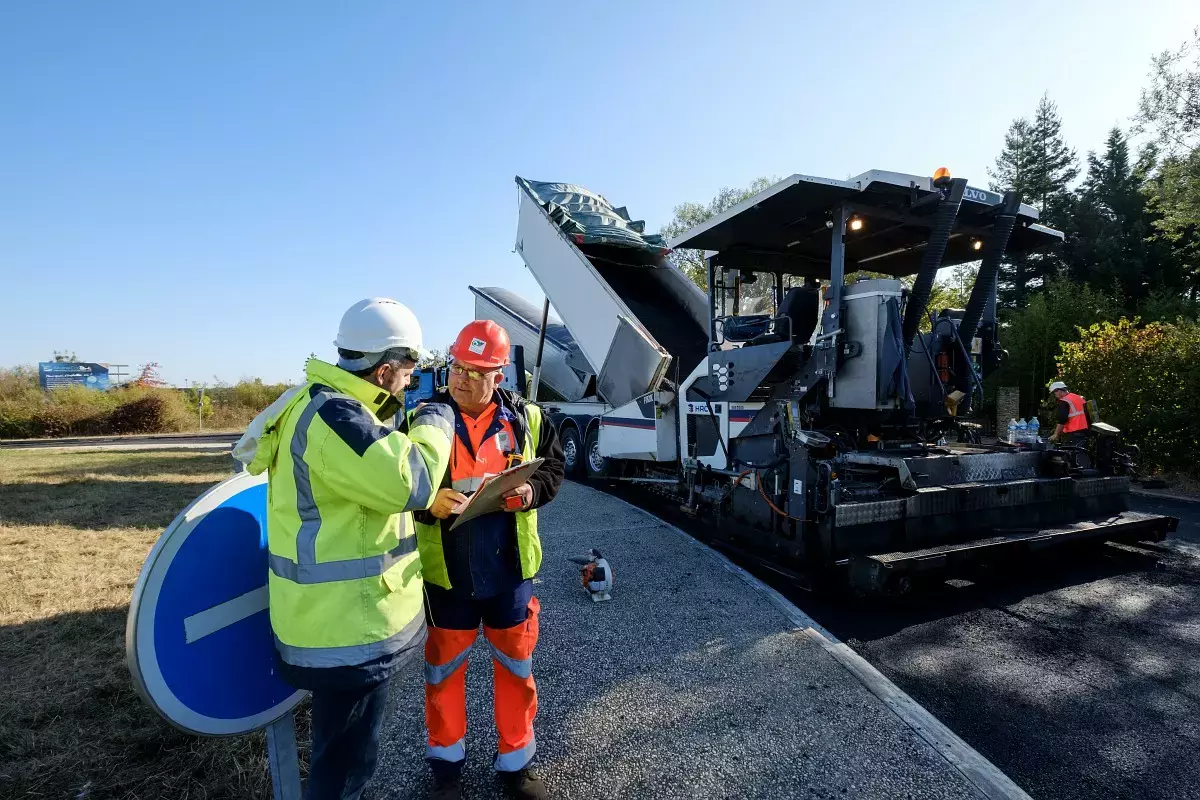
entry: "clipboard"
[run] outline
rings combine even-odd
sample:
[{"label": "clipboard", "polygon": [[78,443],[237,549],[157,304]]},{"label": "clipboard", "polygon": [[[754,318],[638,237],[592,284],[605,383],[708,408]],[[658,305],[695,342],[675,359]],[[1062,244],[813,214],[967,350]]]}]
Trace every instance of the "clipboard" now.
[{"label": "clipboard", "polygon": [[459,512],[457,517],[448,530],[453,531],[463,523],[482,515],[498,511],[501,498],[526,482],[544,462],[544,458],[536,458],[530,461],[514,466],[486,479],[479,489],[472,494]]}]

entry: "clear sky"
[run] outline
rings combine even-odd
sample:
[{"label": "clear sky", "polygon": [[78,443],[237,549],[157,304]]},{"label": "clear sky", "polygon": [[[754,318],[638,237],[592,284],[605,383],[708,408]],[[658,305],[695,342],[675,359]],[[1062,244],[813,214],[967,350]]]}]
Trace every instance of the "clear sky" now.
[{"label": "clear sky", "polygon": [[412,306],[425,327],[428,346],[443,347],[474,313],[468,285],[502,285],[540,302],[538,289],[513,249],[516,218],[514,175],[584,184],[658,229],[682,200],[706,201],[721,187],[797,172],[841,179],[874,167],[929,175],[939,164],[982,185],[1013,117],[1031,113],[1043,91],[1059,104],[1069,141],[1083,155],[1132,114],[1153,53],[1180,44],[1200,17],[1195,0],[1055,0],[1051,2],[622,2],[600,3],[205,0],[198,3],[45,1],[0,3],[0,365],[29,364],[68,348],[85,360],[134,364],[156,360],[170,383],[239,379],[297,380],[308,352],[328,357],[341,311],[362,297],[387,294]]}]

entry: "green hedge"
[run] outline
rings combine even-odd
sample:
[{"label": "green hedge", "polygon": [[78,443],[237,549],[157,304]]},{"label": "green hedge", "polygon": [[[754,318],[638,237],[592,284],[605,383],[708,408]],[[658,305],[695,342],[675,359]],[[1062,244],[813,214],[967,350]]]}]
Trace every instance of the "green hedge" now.
[{"label": "green hedge", "polygon": [[1197,454],[1200,443],[1200,324],[1190,321],[1141,325],[1138,320],[1121,319],[1117,322],[1098,323],[1081,330],[1078,342],[1063,342],[1058,360],[1060,376],[1073,391],[1098,402],[1102,419],[1122,429],[1126,439],[1140,446],[1144,465],[1196,474],[1200,471]]}]

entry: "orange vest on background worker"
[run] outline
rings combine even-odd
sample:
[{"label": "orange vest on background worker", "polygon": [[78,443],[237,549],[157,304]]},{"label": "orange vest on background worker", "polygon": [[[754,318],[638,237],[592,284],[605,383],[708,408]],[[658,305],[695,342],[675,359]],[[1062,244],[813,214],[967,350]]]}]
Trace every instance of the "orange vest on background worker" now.
[{"label": "orange vest on background worker", "polygon": [[1084,406],[1086,401],[1083,397],[1073,392],[1069,392],[1062,398],[1070,407],[1068,419],[1063,428],[1063,434],[1085,431],[1089,429]]}]

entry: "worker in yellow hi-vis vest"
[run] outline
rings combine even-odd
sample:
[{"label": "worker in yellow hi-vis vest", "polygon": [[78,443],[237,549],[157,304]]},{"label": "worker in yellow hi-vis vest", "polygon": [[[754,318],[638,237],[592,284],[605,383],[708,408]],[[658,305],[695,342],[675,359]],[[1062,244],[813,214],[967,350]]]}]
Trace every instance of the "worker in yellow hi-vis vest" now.
[{"label": "worker in yellow hi-vis vest", "polygon": [[422,582],[412,511],[429,507],[446,471],[453,432],[453,414],[446,404],[426,404],[408,422],[406,431],[383,425],[402,408],[402,394],[423,351],[420,325],[410,309],[392,299],[372,298],[353,305],[343,317],[335,343],[339,354],[337,366],[313,359],[307,363],[307,383],[286,393],[254,420],[234,452],[253,474],[268,472],[269,602],[281,676],[295,687],[312,690],[312,744],[307,800],[353,800],[360,797],[374,770],[389,681],[393,672],[420,653],[425,637]]}]

